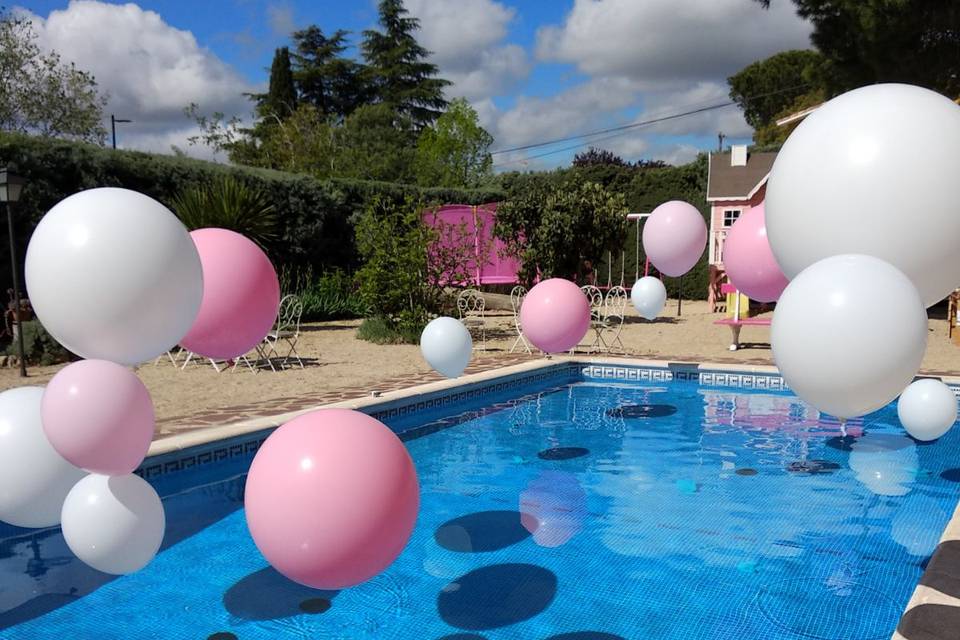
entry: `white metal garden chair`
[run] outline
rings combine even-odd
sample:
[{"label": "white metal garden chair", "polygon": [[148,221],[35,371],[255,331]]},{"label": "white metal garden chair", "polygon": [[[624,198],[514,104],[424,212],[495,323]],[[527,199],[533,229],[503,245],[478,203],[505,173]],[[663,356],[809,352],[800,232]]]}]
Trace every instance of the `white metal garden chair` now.
[{"label": "white metal garden chair", "polygon": [[[600,342],[609,353],[616,344],[622,352],[626,351],[621,339],[621,334],[629,296],[625,288],[621,286],[614,286],[607,292],[604,303],[603,316],[601,322],[601,329]],[[604,340],[602,331],[609,331],[613,337]]]},{"label": "white metal garden chair", "polygon": [[513,315],[514,326],[517,333],[517,337],[510,350],[510,354],[514,352],[519,344],[522,344],[528,353],[532,353],[530,346],[523,334],[520,322],[520,311],[523,300],[527,292],[526,288],[520,285],[518,285],[512,288],[510,295],[510,299]]},{"label": "white metal garden chair", "polygon": [[457,296],[457,306],[459,319],[472,334],[479,331],[480,339],[481,349],[485,351],[485,300],[480,291],[473,289],[466,289]]},{"label": "white metal garden chair", "polygon": [[[293,359],[303,368],[304,364],[296,348],[299,337],[303,304],[297,296],[290,294],[281,299],[278,312],[277,322],[275,326],[264,338],[258,348],[261,356],[267,363],[273,371],[277,371],[272,359],[276,355],[280,360],[281,369]],[[286,353],[281,357],[278,347],[282,348],[286,345]]]},{"label": "white metal garden chair", "polygon": [[[587,298],[590,305],[591,315],[591,328],[594,334],[592,341],[589,344],[585,345],[589,352],[600,350],[604,343],[602,338],[604,297],[602,291],[597,287],[593,285],[583,285],[581,290]],[[571,355],[575,351],[576,346],[570,350]]]}]

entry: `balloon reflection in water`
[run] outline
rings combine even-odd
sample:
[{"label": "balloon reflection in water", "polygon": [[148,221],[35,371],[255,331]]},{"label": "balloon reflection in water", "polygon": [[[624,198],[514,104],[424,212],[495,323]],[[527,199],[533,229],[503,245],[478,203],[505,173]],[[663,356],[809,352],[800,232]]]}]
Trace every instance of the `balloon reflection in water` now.
[{"label": "balloon reflection in water", "polygon": [[544,471],[527,485],[526,489],[520,493],[519,502],[522,526],[532,534],[533,541],[539,546],[552,548],[563,545],[581,530],[587,514],[586,493],[574,475],[561,471]]},{"label": "balloon reflection in water", "polygon": [[886,496],[903,496],[911,491],[910,485],[916,477],[918,470],[918,456],[915,443],[907,436],[897,434],[869,433],[852,444],[849,459],[850,468],[856,473],[856,477],[874,494]]}]

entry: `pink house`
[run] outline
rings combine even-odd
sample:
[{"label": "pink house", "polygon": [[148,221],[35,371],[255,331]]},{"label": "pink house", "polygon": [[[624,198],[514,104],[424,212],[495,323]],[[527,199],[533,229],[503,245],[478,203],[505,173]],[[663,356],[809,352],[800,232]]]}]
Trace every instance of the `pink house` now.
[{"label": "pink house", "polygon": [[708,294],[708,303],[713,311],[718,311],[718,306],[726,299],[721,294],[720,287],[727,280],[723,262],[723,248],[728,230],[741,215],[764,201],[767,178],[777,154],[773,152],[749,153],[746,145],[733,145],[730,151],[710,154],[708,168],[707,200],[711,206],[710,232],[708,238],[709,266],[710,274]]}]

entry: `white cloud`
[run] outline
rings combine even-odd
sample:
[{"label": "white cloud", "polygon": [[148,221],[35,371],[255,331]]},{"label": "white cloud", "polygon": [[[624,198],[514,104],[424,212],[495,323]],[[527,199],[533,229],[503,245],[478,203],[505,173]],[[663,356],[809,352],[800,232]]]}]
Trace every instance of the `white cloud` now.
[{"label": "white cloud", "polygon": [[289,4],[284,3],[280,4],[269,4],[267,7],[267,15],[270,28],[274,35],[288,37],[294,31],[295,27],[294,13],[292,8]]},{"label": "white cloud", "polygon": [[438,65],[442,77],[452,81],[454,85],[446,92],[453,97],[464,97],[473,101],[504,94],[530,73],[530,64],[526,50],[514,44],[504,44],[510,23],[516,18],[516,10],[493,0],[407,0],[406,8],[420,20],[421,27],[416,36],[421,45],[431,52],[431,61]]},{"label": "white cloud", "polygon": [[[94,0],[72,0],[66,9],[52,11],[46,18],[27,13],[38,33],[41,46],[58,52],[63,60],[73,62],[79,68],[93,73],[101,90],[110,95],[105,114],[134,120],[118,129],[118,140],[143,142],[142,149],[169,152],[171,140],[183,140],[173,132],[184,131],[189,125],[182,111],[190,102],[198,103],[204,113],[220,111],[230,115],[245,115],[251,112],[250,102],[241,94],[258,90],[205,47],[200,46],[191,32],[177,29],[166,23],[157,12],[143,10],[135,4],[114,5]],[[195,148],[184,149],[192,154],[198,153]]]},{"label": "white cloud", "polygon": [[795,15],[792,2],[773,2],[769,10],[762,10],[754,0],[685,0],[681,3],[674,0],[577,0],[562,26],[547,26],[538,30],[537,53],[539,59],[573,63],[582,72],[593,75],[616,75],[647,82],[680,79],[711,79],[724,78],[752,62],[784,49],[809,47],[810,24]]}]

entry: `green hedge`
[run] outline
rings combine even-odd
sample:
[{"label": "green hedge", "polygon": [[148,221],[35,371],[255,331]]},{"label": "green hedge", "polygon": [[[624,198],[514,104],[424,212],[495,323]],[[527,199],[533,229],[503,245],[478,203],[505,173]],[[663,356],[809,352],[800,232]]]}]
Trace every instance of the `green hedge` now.
[{"label": "green hedge", "polygon": [[[496,189],[469,191],[445,189],[426,189],[410,185],[349,180],[317,180],[308,176],[246,167],[239,167],[175,156],[109,149],[87,144],[12,134],[1,134],[0,139],[0,165],[10,165],[28,180],[21,202],[15,209],[18,241],[17,248],[21,265],[30,235],[43,214],[63,198],[85,189],[107,186],[123,187],[144,193],[168,205],[181,190],[229,174],[262,191],[276,206],[279,218],[279,237],[267,249],[277,268],[296,269],[310,268],[318,274],[337,269],[354,270],[358,261],[353,236],[353,226],[357,216],[375,195],[400,200],[411,195],[432,203],[478,204],[501,200],[504,194]],[[10,287],[9,259],[0,261],[0,282]]]}]

